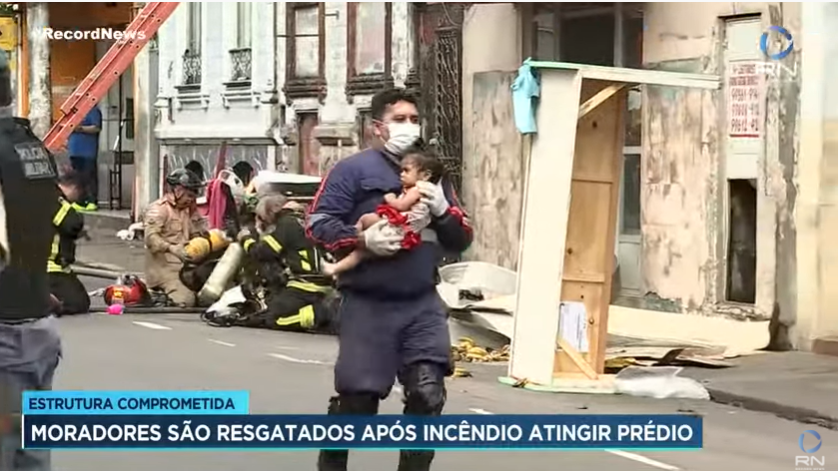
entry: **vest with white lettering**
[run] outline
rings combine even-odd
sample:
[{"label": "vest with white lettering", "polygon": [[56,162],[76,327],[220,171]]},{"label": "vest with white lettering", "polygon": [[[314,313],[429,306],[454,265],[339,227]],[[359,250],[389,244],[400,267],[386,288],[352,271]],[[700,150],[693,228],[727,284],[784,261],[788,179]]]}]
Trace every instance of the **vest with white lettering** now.
[{"label": "vest with white lettering", "polygon": [[53,219],[59,207],[56,166],[53,158],[31,129],[28,120],[17,118],[0,118],[0,321],[21,321],[46,317],[50,312],[48,276],[44,268],[47,264],[54,234]]}]

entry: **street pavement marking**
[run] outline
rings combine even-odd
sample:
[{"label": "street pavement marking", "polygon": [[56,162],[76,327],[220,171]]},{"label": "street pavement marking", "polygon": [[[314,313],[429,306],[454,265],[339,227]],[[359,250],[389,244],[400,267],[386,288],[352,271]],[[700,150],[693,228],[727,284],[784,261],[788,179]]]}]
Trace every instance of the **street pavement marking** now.
[{"label": "street pavement marking", "polygon": [[650,466],[669,471],[680,471],[680,468],[657,461],[634,453],[631,453],[620,450],[604,450],[615,455],[635,461],[646,464]]},{"label": "street pavement marking", "polygon": [[300,359],[281,354],[274,353],[270,353],[269,356],[282,360],[294,363],[305,364],[311,364],[331,366],[333,363],[316,360]]},{"label": "street pavement marking", "polygon": [[172,330],[172,328],[158,324],[149,322],[137,321],[133,321],[133,324],[151,329],[156,330]]},{"label": "street pavement marking", "polygon": [[[626,452],[621,450],[603,450],[604,451],[628,459],[635,461],[654,467],[668,471],[681,471],[680,468],[670,465],[633,453]],[[478,408],[470,408],[469,411],[482,415],[494,415],[494,413]]]},{"label": "street pavement marking", "polygon": [[206,339],[210,342],[220,345],[228,347],[233,347],[237,346],[235,344],[222,341],[214,339]]}]

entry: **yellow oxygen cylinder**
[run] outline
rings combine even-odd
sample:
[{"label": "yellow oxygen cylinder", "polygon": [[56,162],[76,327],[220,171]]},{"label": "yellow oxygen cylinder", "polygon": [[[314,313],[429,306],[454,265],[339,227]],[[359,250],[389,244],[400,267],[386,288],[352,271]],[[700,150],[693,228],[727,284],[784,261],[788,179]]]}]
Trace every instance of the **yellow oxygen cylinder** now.
[{"label": "yellow oxygen cylinder", "polygon": [[185,250],[190,259],[194,261],[198,261],[202,260],[211,254],[227,248],[231,242],[220,229],[214,229],[210,231],[208,236],[203,236],[194,238],[186,245]]}]

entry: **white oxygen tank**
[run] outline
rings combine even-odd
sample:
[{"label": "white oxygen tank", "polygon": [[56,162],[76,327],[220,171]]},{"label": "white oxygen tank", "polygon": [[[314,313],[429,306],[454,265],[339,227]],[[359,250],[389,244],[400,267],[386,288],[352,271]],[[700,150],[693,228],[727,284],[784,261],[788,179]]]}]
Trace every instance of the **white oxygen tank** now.
[{"label": "white oxygen tank", "polygon": [[224,292],[228,289],[228,285],[240,268],[245,254],[243,247],[238,243],[232,243],[226,250],[224,254],[220,259],[204,285],[198,295],[198,301],[203,306],[210,306],[219,299]]}]

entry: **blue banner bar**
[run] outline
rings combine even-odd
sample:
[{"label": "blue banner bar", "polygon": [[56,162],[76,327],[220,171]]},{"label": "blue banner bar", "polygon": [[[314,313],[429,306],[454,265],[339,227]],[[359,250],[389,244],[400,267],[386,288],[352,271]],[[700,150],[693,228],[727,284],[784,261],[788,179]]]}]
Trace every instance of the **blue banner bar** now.
[{"label": "blue banner bar", "polygon": [[23,396],[23,415],[30,415],[150,415],[239,415],[249,413],[249,391],[108,391],[24,391]]},{"label": "blue banner bar", "polygon": [[142,449],[151,450],[174,449],[280,449],[291,450],[314,449],[575,449],[698,449],[703,447],[703,426],[701,417],[682,415],[450,415],[439,417],[424,417],[393,415],[366,416],[288,415],[111,415],[87,416],[69,415],[28,415],[23,418],[24,447],[47,449]]}]

